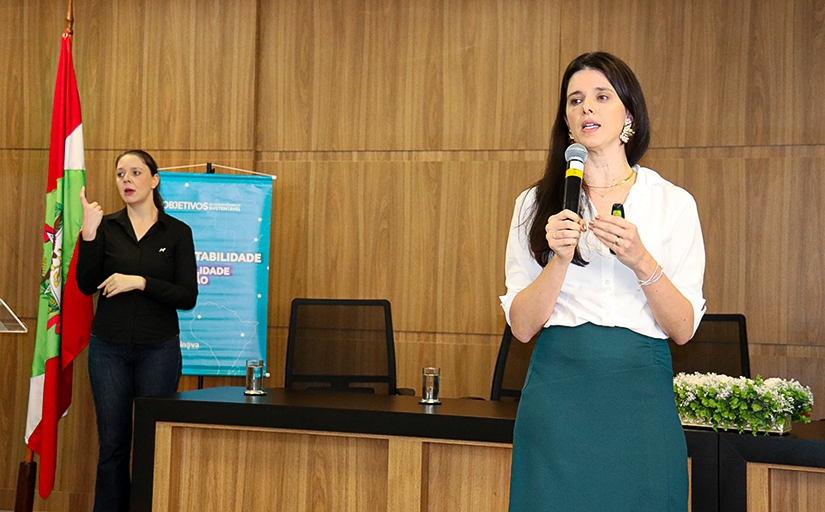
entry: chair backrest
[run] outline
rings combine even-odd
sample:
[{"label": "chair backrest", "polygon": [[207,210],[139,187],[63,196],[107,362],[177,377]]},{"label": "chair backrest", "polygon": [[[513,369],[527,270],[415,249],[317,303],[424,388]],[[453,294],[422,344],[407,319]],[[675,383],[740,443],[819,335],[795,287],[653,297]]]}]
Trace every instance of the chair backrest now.
[{"label": "chair backrest", "polygon": [[502,400],[508,400],[519,401],[533,351],[536,341],[535,337],[528,343],[522,343],[513,337],[510,326],[506,325],[503,334],[494,372],[490,399],[495,401]]},{"label": "chair backrest", "polygon": [[287,353],[285,371],[285,387],[289,389],[319,389],[387,394],[396,394],[396,373],[393,332],[390,303],[386,300],[297,298],[292,301],[287,344]]},{"label": "chair backrest", "polygon": [[674,376],[678,373],[710,372],[737,377],[742,376],[750,378],[750,369],[745,315],[739,314],[705,314],[701,321],[694,337],[687,343],[681,346],[675,344],[672,340],[668,340],[671,351]]}]

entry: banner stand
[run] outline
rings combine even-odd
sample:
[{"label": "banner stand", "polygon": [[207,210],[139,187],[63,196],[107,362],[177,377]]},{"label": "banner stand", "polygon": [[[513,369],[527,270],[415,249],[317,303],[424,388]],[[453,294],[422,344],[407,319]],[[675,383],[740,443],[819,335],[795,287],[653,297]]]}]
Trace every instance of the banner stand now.
[{"label": "banner stand", "polygon": [[[166,213],[186,223],[192,229],[198,273],[199,296],[193,310],[179,311],[180,339],[183,362],[182,375],[196,376],[198,389],[204,389],[204,376],[245,376],[247,359],[263,359],[266,365],[270,251],[271,243],[272,186],[275,175],[208,163],[161,168],[161,184]],[[195,171],[177,172],[172,170],[194,168],[205,169],[205,173]],[[226,169],[234,172],[216,173],[216,169]]]}]

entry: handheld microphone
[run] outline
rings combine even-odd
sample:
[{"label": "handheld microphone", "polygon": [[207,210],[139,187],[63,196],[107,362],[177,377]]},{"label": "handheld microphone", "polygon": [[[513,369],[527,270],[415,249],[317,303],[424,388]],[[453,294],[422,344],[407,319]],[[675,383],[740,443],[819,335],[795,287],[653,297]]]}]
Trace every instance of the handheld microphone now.
[{"label": "handheld microphone", "polygon": [[583,168],[588,155],[587,149],[581,143],[573,143],[565,150],[565,159],[568,163],[568,167],[565,175],[564,190],[563,208],[568,209],[577,214],[579,211],[579,202],[582,182],[583,180]]}]

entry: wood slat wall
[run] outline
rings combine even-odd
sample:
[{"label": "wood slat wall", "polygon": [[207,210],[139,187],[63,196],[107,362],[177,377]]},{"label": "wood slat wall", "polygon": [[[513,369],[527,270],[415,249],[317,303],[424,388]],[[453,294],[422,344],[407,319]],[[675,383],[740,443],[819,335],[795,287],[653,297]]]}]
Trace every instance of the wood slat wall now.
[{"label": "wood slat wall", "polygon": [[[393,303],[400,387],[418,388],[421,365],[440,364],[445,396],[487,396],[503,320],[496,296],[504,292],[504,249],[514,196],[540,177],[563,66],[581,52],[604,48],[630,63],[646,91],[654,132],[646,163],[693,194],[699,206],[708,254],[705,291],[710,312],[743,312],[748,318],[753,374],[796,378],[825,397],[825,221],[819,207],[825,200],[825,125],[819,121],[825,105],[818,83],[825,67],[825,0],[757,1],[554,0],[172,0],[165,2],[76,0],[74,54],[83,111],[89,193],[112,212],[119,207],[112,176],[113,158],[122,150],[139,146],[152,152],[163,166],[210,162],[275,174],[268,353],[273,385],[281,385],[289,301],[296,296],[387,298]],[[51,102],[66,0],[0,0],[0,41],[0,186],[0,295],[35,329]],[[94,418],[83,356],[78,364],[74,407],[61,426],[60,462],[54,498],[37,502],[37,510],[88,510],[94,481]],[[22,458],[29,369],[35,336],[0,334],[0,508],[11,508],[17,464]],[[206,385],[238,384],[238,380],[213,378]],[[817,404],[813,417],[825,417],[825,408]],[[195,387],[194,378],[185,378],[182,388]]]}]

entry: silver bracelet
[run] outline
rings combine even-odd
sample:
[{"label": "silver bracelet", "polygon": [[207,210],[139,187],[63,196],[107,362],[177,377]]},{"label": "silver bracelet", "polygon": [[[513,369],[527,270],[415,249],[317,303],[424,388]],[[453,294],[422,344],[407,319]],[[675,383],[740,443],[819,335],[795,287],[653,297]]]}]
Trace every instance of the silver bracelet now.
[{"label": "silver bracelet", "polygon": [[658,281],[664,274],[663,268],[657,263],[656,268],[649,278],[644,281],[637,279],[638,285],[637,291],[640,290],[644,286],[648,286]]}]

